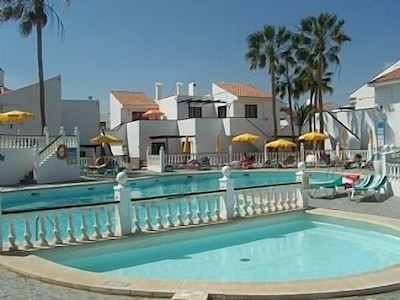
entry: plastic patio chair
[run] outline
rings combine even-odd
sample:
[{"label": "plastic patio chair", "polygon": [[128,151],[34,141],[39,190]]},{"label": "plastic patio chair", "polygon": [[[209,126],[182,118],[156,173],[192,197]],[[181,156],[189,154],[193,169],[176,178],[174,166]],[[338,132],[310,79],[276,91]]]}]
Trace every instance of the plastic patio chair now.
[{"label": "plastic patio chair", "polygon": [[385,196],[387,193],[386,185],[387,179],[387,177],[383,175],[375,175],[369,183],[363,186],[359,186],[357,185],[350,189],[348,191],[349,200],[354,200],[354,197],[356,193],[360,193],[364,196],[366,193],[371,191],[373,192],[375,197],[378,202],[380,201],[380,193],[383,188]]},{"label": "plastic patio chair", "polygon": [[[318,190],[322,190],[325,192],[326,196],[330,198],[334,198],[337,195],[339,187],[344,185],[342,176],[331,180],[321,181],[310,182],[309,189],[309,194],[310,198],[314,198],[317,191]],[[330,191],[331,190],[330,194],[328,191]]]}]

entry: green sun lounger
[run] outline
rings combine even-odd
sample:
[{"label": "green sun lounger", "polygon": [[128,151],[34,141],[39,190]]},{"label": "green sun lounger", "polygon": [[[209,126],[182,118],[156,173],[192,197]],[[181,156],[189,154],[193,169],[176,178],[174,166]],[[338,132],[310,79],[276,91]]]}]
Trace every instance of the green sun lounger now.
[{"label": "green sun lounger", "polygon": [[339,177],[334,179],[325,181],[318,181],[310,182],[309,189],[309,197],[314,198],[317,191],[319,190],[323,190],[328,197],[332,198],[337,194],[339,186],[343,186],[343,177]]},{"label": "green sun lounger", "polygon": [[377,201],[380,201],[380,192],[383,188],[385,196],[387,194],[386,185],[387,177],[383,175],[375,175],[369,183],[363,186],[360,186],[356,185],[356,186],[348,190],[348,192],[349,200],[353,200],[356,193],[360,193],[363,195],[370,191],[372,191],[373,192],[375,196]]}]

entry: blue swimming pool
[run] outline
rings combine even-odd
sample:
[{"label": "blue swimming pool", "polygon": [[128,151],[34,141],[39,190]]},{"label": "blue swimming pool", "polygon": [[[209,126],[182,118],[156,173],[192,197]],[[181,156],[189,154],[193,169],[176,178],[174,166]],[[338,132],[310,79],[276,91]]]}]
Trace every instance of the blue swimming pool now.
[{"label": "blue swimming pool", "polygon": [[[50,188],[25,188],[13,191],[2,193],[2,209],[6,210],[10,209],[17,210],[41,208],[45,208],[86,203],[99,203],[109,201],[113,199],[113,186],[116,184],[112,182],[103,182],[101,183],[93,183],[75,184],[55,186]],[[192,192],[217,190],[219,187],[218,179],[222,177],[221,172],[215,172],[211,173],[176,174],[163,176],[137,179],[130,179],[131,193],[132,198],[140,198],[156,196],[169,195]],[[237,171],[232,173],[232,177],[235,181],[235,187],[247,187],[271,184],[295,182],[295,170],[290,171]],[[329,176],[331,179],[332,174],[328,175],[324,172],[313,172],[310,177],[314,180],[324,180]]]},{"label": "blue swimming pool", "polygon": [[329,218],[297,212],[274,216],[245,220],[231,224],[209,226],[205,228],[153,235],[149,237],[137,237],[122,241],[116,241],[76,248],[73,252],[66,248],[49,251],[41,251],[38,256],[71,267],[94,272],[154,279],[195,280],[205,280],[227,282],[250,282],[322,279],[356,274],[384,268],[400,263],[400,238],[398,232],[374,225],[335,218]]}]

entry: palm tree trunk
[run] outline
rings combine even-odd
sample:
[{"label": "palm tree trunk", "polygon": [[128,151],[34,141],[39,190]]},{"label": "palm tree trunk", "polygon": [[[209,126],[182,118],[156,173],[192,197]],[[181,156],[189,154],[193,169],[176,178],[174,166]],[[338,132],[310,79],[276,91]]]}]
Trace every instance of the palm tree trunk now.
[{"label": "palm tree trunk", "polygon": [[290,118],[291,126],[292,136],[292,140],[295,141],[294,125],[293,114],[292,99],[291,94],[291,90],[289,86],[288,88],[288,98],[289,106]]},{"label": "palm tree trunk", "polygon": [[[310,93],[310,98],[309,96],[310,101],[309,105],[311,109],[310,110],[308,118],[309,126],[309,132],[313,131],[312,130],[313,110],[312,112],[313,98],[313,92],[311,88]],[[302,132],[299,132],[299,136],[301,133]]]},{"label": "palm tree trunk", "polygon": [[276,139],[277,139],[278,135],[278,123],[276,107],[276,93],[275,88],[276,90],[275,83],[275,71],[274,62],[272,62],[271,70],[270,74],[271,78],[272,98],[273,120],[273,138]]},{"label": "palm tree trunk", "polygon": [[38,14],[38,20],[36,25],[37,41],[37,57],[38,65],[39,87],[39,96],[40,104],[41,122],[42,130],[46,125],[45,102],[45,94],[44,77],[43,62],[42,43],[43,9],[43,0],[36,0],[35,2],[36,10]]}]

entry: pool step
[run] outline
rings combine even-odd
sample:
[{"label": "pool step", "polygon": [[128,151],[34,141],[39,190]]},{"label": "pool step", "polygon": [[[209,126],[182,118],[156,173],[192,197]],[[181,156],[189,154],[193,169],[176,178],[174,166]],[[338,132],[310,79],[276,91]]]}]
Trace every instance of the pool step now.
[{"label": "pool step", "polygon": [[172,300],[207,300],[208,298],[208,293],[203,291],[199,291],[183,290],[177,290],[173,297],[172,296]]}]

